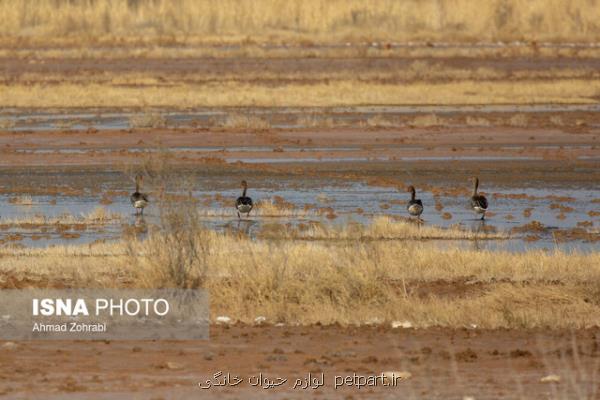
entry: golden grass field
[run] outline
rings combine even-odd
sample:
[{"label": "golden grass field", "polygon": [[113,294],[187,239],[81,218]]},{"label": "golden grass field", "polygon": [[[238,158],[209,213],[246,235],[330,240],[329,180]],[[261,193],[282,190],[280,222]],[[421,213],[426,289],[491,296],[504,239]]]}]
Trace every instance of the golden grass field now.
[{"label": "golden grass field", "polygon": [[51,85],[0,85],[0,107],[58,107],[62,108],[77,107],[170,107],[179,108],[208,106],[212,107],[233,106],[339,106],[420,104],[426,105],[475,104],[590,103],[596,102],[593,98],[600,92],[600,81],[578,80],[555,81],[526,81],[516,85],[510,82],[472,81],[438,83],[385,84],[365,83],[357,81],[337,81],[326,84],[290,84],[274,87],[233,82],[214,83],[203,85],[194,85],[127,87],[107,85],[62,83]]},{"label": "golden grass field", "polygon": [[[363,70],[354,72],[347,70],[317,72],[301,69],[282,72],[263,72],[253,68],[242,72],[219,72],[212,70],[206,72],[178,74],[158,71],[146,72],[111,72],[91,73],[84,70],[68,74],[61,73],[35,72],[7,75],[0,79],[0,106],[10,107],[63,108],[97,107],[114,108],[139,108],[164,107],[172,108],[241,106],[256,107],[301,106],[312,107],[329,106],[396,105],[532,104],[540,103],[573,104],[595,103],[600,91],[600,76],[592,67],[506,71],[488,67],[473,69],[449,66],[431,61],[414,61],[401,70]],[[134,126],[146,126],[148,121],[132,121]],[[236,124],[232,121],[229,127],[235,128]]]},{"label": "golden grass field", "polygon": [[563,1],[557,0],[491,0],[483,2],[464,0],[439,1],[435,0],[414,0],[406,1],[384,0],[372,1],[350,0],[261,0],[250,2],[239,0],[212,1],[208,0],[133,0],[129,1],[105,0],[56,1],[52,0],[5,0],[0,2],[1,36],[5,38],[19,38],[35,42],[70,40],[74,42],[121,38],[153,42],[158,39],[174,42],[238,42],[259,41],[297,43],[385,40],[402,42],[425,41],[462,42],[535,40],[540,41],[587,42],[600,33],[600,9],[594,1],[586,0]]},{"label": "golden grass field", "polygon": [[203,287],[211,293],[211,316],[227,315],[236,321],[252,323],[257,316],[265,316],[268,321],[292,324],[332,323],[351,324],[388,323],[392,321],[408,321],[416,327],[442,326],[455,328],[474,325],[484,328],[582,328],[599,324],[600,293],[593,283],[600,279],[600,256],[597,252],[587,254],[535,251],[520,253],[481,251],[457,245],[446,239],[499,240],[507,235],[492,233],[469,233],[456,229],[443,229],[383,218],[376,219],[371,226],[347,226],[335,229],[321,227],[309,228],[301,235],[276,235],[253,239],[239,233],[217,232],[204,229],[195,211],[193,216],[178,211],[163,218],[162,226],[151,230],[150,236],[142,241],[130,236],[119,242],[53,247],[40,249],[4,247],[0,252],[2,287]]},{"label": "golden grass field", "polygon": [[[600,92],[596,65],[584,63],[548,68],[541,63],[532,67],[496,68],[492,65],[473,67],[466,63],[455,65],[444,63],[449,59],[462,60],[516,59],[516,65],[527,60],[568,58],[586,60],[597,58],[600,52],[594,41],[600,31],[600,8],[588,0],[564,1],[492,0],[480,3],[463,0],[446,1],[264,0],[249,2],[238,0],[218,1],[167,0],[26,1],[0,1],[0,57],[15,64],[0,79],[0,106],[26,108],[135,107],[168,107],[172,108],[246,106],[268,107],[299,106],[418,105],[480,104],[595,103]],[[229,70],[218,65],[198,72],[173,70],[154,64],[145,69],[146,62],[171,59],[176,67],[190,61],[200,66],[214,59],[227,59],[233,67],[241,60],[288,60],[289,64],[278,72],[269,71],[260,65]],[[350,66],[326,70],[302,67],[301,60],[364,60],[361,68]],[[383,60],[413,60],[409,66],[371,68],[368,60]],[[113,60],[125,61],[127,68],[110,71]],[[107,67],[94,70],[84,63],[91,61]]]}]

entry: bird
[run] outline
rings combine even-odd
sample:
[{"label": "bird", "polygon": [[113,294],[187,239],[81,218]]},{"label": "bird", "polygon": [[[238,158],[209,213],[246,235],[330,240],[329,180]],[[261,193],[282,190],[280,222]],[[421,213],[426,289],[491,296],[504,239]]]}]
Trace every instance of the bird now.
[{"label": "bird", "polygon": [[407,209],[410,215],[415,216],[416,216],[419,221],[420,219],[420,215],[422,214],[423,210],[423,205],[421,200],[415,198],[416,196],[416,192],[414,186],[410,185],[412,186],[409,186],[407,191],[411,192],[411,199],[408,203],[407,205]]},{"label": "bird", "polygon": [[477,177],[473,177],[474,186],[472,195],[470,199],[470,203],[471,207],[477,214],[481,214],[481,220],[485,220],[485,214],[487,210],[488,206],[488,202],[485,196],[478,194],[479,179]]},{"label": "bird", "polygon": [[148,205],[149,201],[147,194],[142,193],[140,192],[143,182],[143,177],[141,174],[137,174],[135,179],[136,185],[136,189],[134,193],[130,197],[131,204],[133,205],[136,210],[136,216],[139,212],[143,215],[144,208]]},{"label": "bird", "polygon": [[241,183],[241,187],[244,189],[241,196],[237,198],[236,202],[236,206],[238,218],[241,218],[240,213],[246,213],[248,217],[253,207],[253,202],[250,197],[246,196],[247,188],[247,183],[244,179]]}]

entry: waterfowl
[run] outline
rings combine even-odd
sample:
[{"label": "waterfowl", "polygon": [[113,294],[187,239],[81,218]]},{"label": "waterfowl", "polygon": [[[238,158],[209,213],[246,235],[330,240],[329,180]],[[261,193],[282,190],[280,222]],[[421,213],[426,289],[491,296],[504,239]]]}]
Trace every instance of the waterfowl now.
[{"label": "waterfowl", "polygon": [[140,192],[143,182],[143,175],[137,175],[135,180],[136,184],[136,189],[134,193],[130,197],[131,204],[133,205],[136,210],[136,216],[139,212],[143,215],[144,208],[148,205],[149,201],[147,194],[142,193]]},{"label": "waterfowl", "polygon": [[476,177],[473,178],[474,183],[473,192],[470,201],[471,207],[477,214],[481,214],[481,220],[484,220],[485,216],[485,211],[486,213],[488,207],[488,203],[486,197],[482,195],[478,194],[479,179]]},{"label": "waterfowl", "polygon": [[420,215],[422,214],[423,210],[423,205],[421,200],[420,199],[416,199],[416,192],[414,186],[413,187],[412,185],[408,187],[408,191],[411,192],[411,198],[407,205],[407,209],[410,215],[417,217],[420,221]]},{"label": "waterfowl", "polygon": [[236,202],[236,206],[238,218],[241,218],[240,213],[246,213],[248,217],[253,207],[253,203],[250,197],[246,196],[247,188],[247,183],[244,179],[241,184],[243,191],[241,196],[237,198]]}]

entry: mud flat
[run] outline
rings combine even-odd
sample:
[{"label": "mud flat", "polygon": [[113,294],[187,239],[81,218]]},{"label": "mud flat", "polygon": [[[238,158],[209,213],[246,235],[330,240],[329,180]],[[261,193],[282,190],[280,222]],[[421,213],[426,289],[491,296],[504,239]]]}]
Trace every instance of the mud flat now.
[{"label": "mud flat", "polygon": [[592,126],[580,127],[521,127],[467,126],[463,124],[444,126],[445,122],[433,119],[432,126],[417,127],[403,126],[381,127],[377,126],[319,127],[280,128],[244,126],[225,128],[212,127],[198,128],[148,128],[89,130],[40,129],[31,131],[7,129],[0,133],[0,149],[3,166],[32,165],[112,165],[129,161],[137,161],[148,152],[168,151],[175,154],[178,163],[211,162],[233,162],[240,161],[257,163],[307,161],[343,161],[396,160],[417,161],[421,160],[444,161],[467,159],[496,159],[500,161],[523,160],[598,160],[598,148],[600,141],[600,132]]},{"label": "mud flat", "polygon": [[[52,398],[128,398],[139,396],[161,398],[263,398],[268,395],[278,398],[302,398],[307,395],[346,399],[360,394],[382,399],[408,397],[438,399],[471,397],[479,399],[511,399],[521,395],[534,399],[583,397],[594,398],[597,394],[598,329],[579,330],[575,332],[523,330],[435,329],[410,329],[382,327],[362,327],[314,326],[308,327],[236,326],[212,326],[210,341],[182,342],[36,342],[1,343],[3,350],[0,354],[1,393],[8,398],[22,399],[36,397]],[[374,376],[386,371],[399,371],[410,378],[401,380],[396,387],[334,387],[334,376]],[[214,387],[204,390],[199,388],[219,372],[240,376],[244,381],[235,387]],[[266,389],[251,386],[247,380],[262,373],[265,378],[286,378],[287,383],[278,388]],[[310,372],[314,378],[324,376],[324,385],[316,389],[292,389],[295,379],[305,379]],[[556,375],[560,381],[541,382],[548,375]]]},{"label": "mud flat", "polygon": [[[3,174],[0,190],[3,218],[21,223],[1,225],[3,243],[34,246],[119,239],[122,229],[119,224],[75,230],[73,225],[64,230],[24,224],[34,218],[56,218],[66,213],[75,216],[99,212],[118,215],[120,224],[136,226],[128,199],[134,172],[162,162],[172,164],[174,180],[188,180],[187,193],[191,190],[210,226],[220,230],[239,226],[231,206],[241,179],[249,179],[254,199],[259,201],[256,217],[242,224],[241,230],[254,235],[265,223],[300,224],[315,220],[333,224],[343,224],[351,220],[367,223],[379,215],[405,217],[406,186],[414,184],[426,204],[425,223],[446,227],[458,225],[468,229],[483,229],[465,205],[470,192],[468,178],[477,174],[482,181],[482,189],[491,200],[491,212],[484,228],[512,233],[511,242],[483,244],[520,251],[530,248],[593,250],[600,237],[598,233],[600,162],[598,147],[600,134],[591,126],[577,128],[489,126],[475,127],[463,124],[455,127],[444,126],[418,127],[275,128],[263,127],[150,128],[85,130],[44,129],[26,132],[9,130],[0,134],[1,167]],[[269,214],[259,210],[261,205],[278,204],[288,209]],[[146,188],[153,196],[162,184],[149,176]],[[154,223],[159,212],[151,206],[145,222]],[[182,195],[181,188],[166,188],[174,195]],[[282,113],[289,117],[291,110]]]}]

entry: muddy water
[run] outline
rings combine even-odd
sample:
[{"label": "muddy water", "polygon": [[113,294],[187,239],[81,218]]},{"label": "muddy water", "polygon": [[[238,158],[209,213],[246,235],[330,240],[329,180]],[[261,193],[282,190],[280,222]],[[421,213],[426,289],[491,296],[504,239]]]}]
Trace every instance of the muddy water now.
[{"label": "muddy water", "polygon": [[[545,116],[550,113],[592,113],[600,111],[600,104],[537,104],[535,105],[512,105],[436,106],[418,105],[342,107],[312,108],[308,107],[252,108],[233,108],[229,109],[202,108],[189,111],[173,111],[165,110],[143,113],[132,111],[113,111],[102,109],[84,112],[32,110],[25,114],[19,109],[4,109],[0,114],[0,126],[6,131],[20,132],[27,131],[73,131],[89,129],[106,130],[167,126],[176,128],[220,126],[226,123],[230,115],[251,115],[267,121],[272,128],[286,129],[291,128],[305,128],[307,120],[316,125],[350,126],[366,122],[370,118],[376,116],[390,118],[412,115],[434,114],[442,116],[446,115],[501,114],[509,115],[516,113],[535,114]],[[587,124],[591,127],[598,125],[591,122]]]},{"label": "muddy water", "polygon": [[[457,243],[468,248],[517,251],[533,248],[591,251],[600,248],[600,184],[568,180],[546,183],[524,179],[509,181],[491,176],[482,182],[481,189],[489,199],[491,212],[485,222],[480,221],[468,207],[469,188],[467,183],[442,178],[422,184],[409,170],[402,179],[413,179],[425,207],[423,218],[426,224],[448,227],[454,225],[473,230],[487,229],[511,232],[511,240]],[[106,170],[50,170],[38,169],[4,171],[0,184],[0,224],[5,224],[0,232],[0,239],[8,245],[43,246],[54,244],[86,243],[98,240],[116,240],[130,226],[147,226],[158,223],[158,211],[155,203],[146,208],[144,219],[135,216],[127,195],[132,189],[131,179],[122,172]],[[296,207],[296,211],[281,217],[263,217],[250,215],[248,220],[239,221],[232,206],[239,192],[240,171],[186,171],[179,174],[190,184],[183,190],[169,188],[170,192],[183,194],[191,192],[203,214],[206,225],[214,229],[239,229],[253,235],[267,224],[277,223],[294,225],[301,222],[318,221],[328,224],[344,224],[350,220],[367,224],[375,217],[381,215],[406,217],[405,203],[409,196],[403,190],[362,180],[272,173],[249,174],[250,194],[256,202],[272,200],[278,196]],[[83,229],[70,228],[66,232],[53,226],[26,225],[16,226],[7,222],[11,220],[26,220],[42,216],[46,218],[88,215],[100,206],[109,214],[119,215],[122,219],[106,224],[93,224]],[[330,208],[332,212],[298,212],[309,204],[312,210]],[[151,193],[157,190],[156,184],[149,179],[146,189]],[[567,237],[564,233],[574,230],[579,234]]]}]

